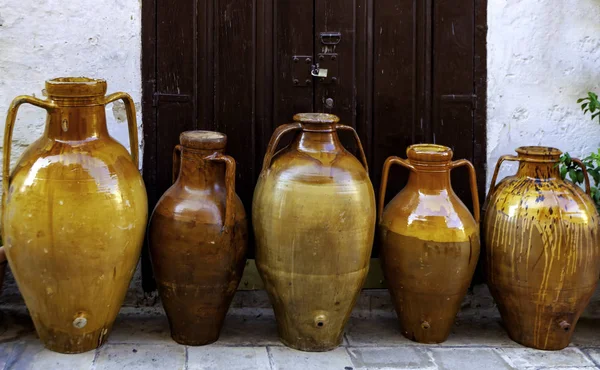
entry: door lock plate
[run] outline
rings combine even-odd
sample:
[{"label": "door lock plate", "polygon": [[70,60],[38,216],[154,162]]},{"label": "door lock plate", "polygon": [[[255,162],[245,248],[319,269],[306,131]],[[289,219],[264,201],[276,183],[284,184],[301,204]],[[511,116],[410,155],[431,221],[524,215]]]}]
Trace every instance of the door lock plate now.
[{"label": "door lock plate", "polygon": [[326,70],[326,76],[320,76],[319,83],[328,84],[337,83],[338,81],[339,62],[339,58],[337,53],[319,53],[318,56],[318,64],[320,70]]},{"label": "door lock plate", "polygon": [[293,86],[298,87],[304,87],[311,86],[313,78],[311,75],[313,60],[312,55],[294,55],[292,58],[292,80]]}]

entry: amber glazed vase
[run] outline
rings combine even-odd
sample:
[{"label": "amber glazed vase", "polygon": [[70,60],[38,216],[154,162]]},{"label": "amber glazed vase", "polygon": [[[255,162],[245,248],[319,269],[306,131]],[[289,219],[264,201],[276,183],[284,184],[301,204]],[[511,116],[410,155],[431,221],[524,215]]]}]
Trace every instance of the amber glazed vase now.
[{"label": "amber glazed vase", "polygon": [[[548,350],[556,350],[564,348],[568,345],[578,319],[589,301],[596,287],[600,270],[600,258],[597,211],[590,197],[574,184],[561,179],[558,166],[560,153],[558,149],[543,147],[522,147],[517,149],[518,156],[504,156],[499,159],[492,180],[485,213],[484,225],[485,229],[487,281],[510,337],[517,342],[529,347]],[[516,175],[504,178],[497,186],[496,181],[500,167],[504,161],[519,161],[519,167]],[[589,181],[585,168],[577,158],[572,160],[583,168],[588,194],[590,189]]]},{"label": "amber glazed vase", "polygon": [[[455,319],[473,276],[480,252],[479,227],[479,204],[474,167],[468,160],[452,161],[453,150],[445,146],[430,144],[411,145],[407,150],[407,160],[396,157],[389,157],[384,164],[379,202],[379,229],[381,244],[381,260],[384,273],[400,323],[402,334],[409,339],[422,343],[439,343],[445,341],[450,333]],[[451,170],[460,166],[468,166],[475,218],[452,189],[450,178]],[[394,163],[410,170],[408,183],[383,210],[389,170]]]},{"label": "amber glazed vase", "polygon": [[239,284],[244,267],[247,244],[247,223],[244,208],[235,191],[236,164],[233,158],[223,154],[226,146],[226,136],[220,133],[205,131],[188,131],[180,135],[180,145],[175,147],[173,166],[173,184],[159,200],[152,215],[149,228],[149,240],[153,269],[161,299],[169,321],[172,338],[179,343],[189,345],[202,345],[211,343],[217,340],[230,304]]},{"label": "amber glazed vase", "polygon": [[[375,228],[375,202],[373,189],[369,178],[366,160],[357,134],[351,127],[338,124],[339,118],[331,114],[305,113],[294,116],[295,123],[279,126],[271,138],[253,199],[253,223],[256,240],[256,263],[275,311],[280,339],[286,346],[307,351],[328,351],[341,344],[343,330],[367,275]],[[337,130],[353,131],[361,154],[362,163],[341,146]],[[295,132],[295,137],[290,145],[276,153],[276,149],[280,139],[287,132]]]},{"label": "amber glazed vase", "polygon": [[[94,349],[105,341],[123,301],[130,281],[140,255],[147,219],[147,201],[145,187],[138,169],[138,145],[134,103],[127,93],[117,93],[106,96],[106,81],[83,78],[60,78],[46,81],[47,101],[24,95],[15,98],[8,111],[4,138],[3,177],[3,241],[8,260],[40,338],[46,347],[57,352],[76,353]],[[46,126],[43,135],[26,149],[13,171],[9,174],[12,134],[18,108],[25,102],[47,110]],[[108,134],[104,106],[116,100],[124,100],[128,119],[131,154]]]}]

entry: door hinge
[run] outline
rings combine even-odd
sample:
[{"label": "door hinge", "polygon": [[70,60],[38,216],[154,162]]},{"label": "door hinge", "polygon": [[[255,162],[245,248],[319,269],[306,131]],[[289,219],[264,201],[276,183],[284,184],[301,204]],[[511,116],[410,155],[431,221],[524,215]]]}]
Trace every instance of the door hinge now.
[{"label": "door hinge", "polygon": [[159,106],[159,103],[164,102],[187,103],[191,102],[191,96],[184,94],[172,94],[154,92],[153,97],[153,107]]}]

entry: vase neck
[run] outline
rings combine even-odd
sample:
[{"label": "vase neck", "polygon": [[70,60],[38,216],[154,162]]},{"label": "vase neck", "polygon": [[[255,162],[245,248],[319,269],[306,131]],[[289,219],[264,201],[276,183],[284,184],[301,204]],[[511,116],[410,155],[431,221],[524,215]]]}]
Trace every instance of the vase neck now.
[{"label": "vase neck", "polygon": [[59,141],[83,141],[108,136],[105,108],[106,81],[98,79],[92,79],[84,77],[63,77],[46,81],[46,91],[54,106],[49,112],[46,128],[46,134],[49,138]]},{"label": "vase neck", "polygon": [[521,162],[520,161],[519,166],[517,173],[517,177],[527,177],[536,178],[542,180],[546,180],[555,179],[560,177],[559,169],[557,165],[558,163],[558,159],[556,162],[552,163]]},{"label": "vase neck", "polygon": [[57,108],[52,109],[49,113],[45,132],[47,137],[59,141],[85,141],[108,136],[106,119],[105,106],[101,105],[67,106],[62,106],[60,101],[55,101]]},{"label": "vase neck", "polygon": [[225,189],[225,167],[224,163],[210,160],[208,157],[217,153],[222,154],[224,150],[202,150],[182,147],[181,152],[181,157],[179,170],[179,174],[176,180],[178,184],[184,187],[196,190],[212,190]]},{"label": "vase neck", "polygon": [[423,167],[413,164],[414,170],[409,174],[408,185],[418,187],[422,191],[426,193],[436,193],[443,190],[447,190],[451,189],[451,180],[449,167],[444,167],[440,166],[439,168],[432,169],[431,166]]},{"label": "vase neck", "polygon": [[295,138],[292,145],[297,150],[310,153],[336,153],[342,151],[343,147],[340,141],[336,131],[333,125],[324,125],[322,124],[314,127],[311,125],[305,124],[302,131]]},{"label": "vase neck", "polygon": [[407,155],[408,161],[414,170],[410,172],[409,181],[409,185],[418,187],[420,191],[427,192],[437,193],[445,189],[451,189],[450,177],[451,163],[453,152],[450,147],[434,144],[417,144],[407,147]]},{"label": "vase neck", "polygon": [[559,168],[558,164],[559,164],[561,152],[557,149],[545,147],[522,147],[517,149],[519,164],[519,168],[517,172],[517,177],[527,177],[545,180],[560,178]]}]

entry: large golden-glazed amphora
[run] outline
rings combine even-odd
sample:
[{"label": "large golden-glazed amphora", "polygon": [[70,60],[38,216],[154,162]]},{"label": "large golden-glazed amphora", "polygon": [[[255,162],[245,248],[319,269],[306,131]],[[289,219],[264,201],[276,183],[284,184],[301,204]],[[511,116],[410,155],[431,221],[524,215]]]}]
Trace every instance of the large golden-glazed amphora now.
[{"label": "large golden-glazed amphora", "polygon": [[[573,183],[561,179],[558,166],[561,153],[558,149],[532,146],[517,148],[518,156],[502,156],[496,166],[486,204],[484,225],[487,282],[497,304],[509,336],[523,345],[540,349],[557,350],[567,346],[580,316],[590,299],[596,287],[600,271],[600,259],[598,227],[598,214],[592,199]],[[505,161],[519,161],[519,167],[516,175],[504,178],[499,184],[495,184],[500,166]],[[590,188],[587,173],[579,160],[572,159],[583,168],[588,194]]]},{"label": "large golden-glazed amphora", "polygon": [[[440,343],[447,339],[470,283],[477,264],[480,250],[479,227],[479,204],[474,167],[468,160],[452,161],[453,150],[445,146],[430,144],[411,145],[407,150],[407,160],[396,157],[389,157],[384,164],[379,202],[379,225],[382,265],[402,331],[403,335],[412,340],[424,343]],[[450,181],[450,171],[460,166],[468,166],[475,218],[453,190]],[[407,168],[411,171],[406,187],[383,209],[389,169],[393,163]]]},{"label": "large golden-glazed amphora", "polygon": [[[65,353],[77,353],[94,349],[105,341],[123,301],[140,254],[147,218],[147,200],[144,184],[138,169],[138,143],[134,104],[128,94],[118,93],[106,96],[106,81],[86,78],[61,78],[46,81],[47,101],[24,95],[15,98],[8,111],[4,138],[3,179],[3,242],[10,265],[41,340],[48,349]],[[43,135],[26,149],[13,171],[9,173],[12,134],[18,108],[25,102],[47,110],[46,126]],[[131,154],[108,134],[105,113],[105,105],[116,100],[124,100],[129,126]]]},{"label": "large golden-glazed amphora", "polygon": [[[368,174],[366,159],[356,132],[351,127],[338,124],[339,118],[329,114],[307,113],[294,116],[295,123],[279,126],[271,138],[253,200],[253,223],[256,240],[256,262],[274,308],[280,338],[285,345],[305,351],[324,351],[333,349],[341,343],[343,330],[367,275],[375,228],[375,205],[374,192]],[[361,154],[362,164],[341,145],[337,130],[353,131]],[[291,144],[275,154],[280,137],[291,130],[297,134]]]},{"label": "large golden-glazed amphora", "polygon": [[180,144],[174,149],[173,178],[174,183],[161,197],[152,214],[148,235],[153,268],[163,306],[169,320],[172,338],[179,343],[189,345],[204,345],[217,340],[227,312],[239,284],[244,267],[248,233],[246,217],[243,204],[235,192],[236,163],[233,158],[224,154],[227,138],[223,133],[204,131],[189,131],[180,134]]}]

